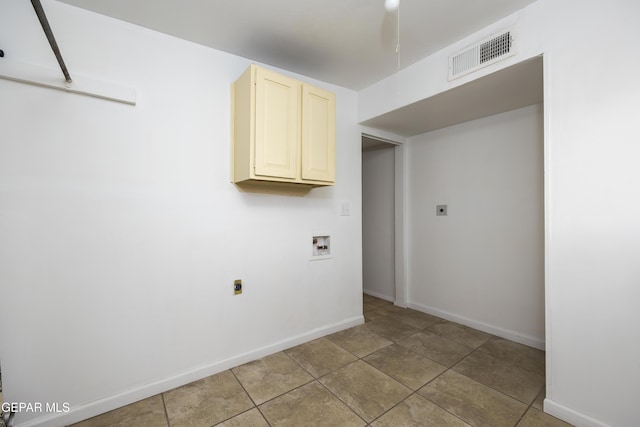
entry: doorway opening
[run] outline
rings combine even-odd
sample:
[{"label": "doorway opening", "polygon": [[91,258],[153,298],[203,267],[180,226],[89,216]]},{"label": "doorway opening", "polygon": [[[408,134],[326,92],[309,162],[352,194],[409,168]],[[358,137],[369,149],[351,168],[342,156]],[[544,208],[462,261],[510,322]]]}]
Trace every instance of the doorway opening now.
[{"label": "doorway opening", "polygon": [[362,138],[362,216],[363,272],[363,293],[392,302],[396,302],[396,232],[396,177],[397,173],[396,162],[398,143],[363,133]]}]

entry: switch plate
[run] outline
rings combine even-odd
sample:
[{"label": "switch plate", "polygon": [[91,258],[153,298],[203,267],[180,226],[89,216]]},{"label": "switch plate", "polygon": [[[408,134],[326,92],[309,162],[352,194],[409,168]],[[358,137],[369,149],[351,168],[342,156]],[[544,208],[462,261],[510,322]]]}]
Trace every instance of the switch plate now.
[{"label": "switch plate", "polygon": [[242,280],[238,279],[234,281],[233,287],[234,291],[234,295],[237,295],[242,294]]},{"label": "switch plate", "polygon": [[350,204],[351,203],[345,202],[341,204],[341,210],[340,215],[343,216],[350,216],[351,214],[350,208]]},{"label": "switch plate", "polygon": [[439,216],[447,216],[447,205],[437,205],[436,208],[436,215]]}]

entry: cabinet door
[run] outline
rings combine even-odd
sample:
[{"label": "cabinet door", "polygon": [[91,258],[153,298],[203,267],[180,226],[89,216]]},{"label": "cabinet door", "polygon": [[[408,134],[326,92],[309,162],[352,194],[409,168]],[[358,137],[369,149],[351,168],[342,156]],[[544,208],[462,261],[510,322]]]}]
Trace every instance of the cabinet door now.
[{"label": "cabinet door", "polygon": [[257,68],[256,77],[255,150],[254,155],[255,162],[254,175],[296,179],[298,175],[299,154],[298,145],[299,137],[300,107],[300,83],[295,80],[261,68]]},{"label": "cabinet door", "polygon": [[303,85],[302,96],[302,180],[309,180],[331,182],[335,182],[335,115],[335,94],[309,85]]}]

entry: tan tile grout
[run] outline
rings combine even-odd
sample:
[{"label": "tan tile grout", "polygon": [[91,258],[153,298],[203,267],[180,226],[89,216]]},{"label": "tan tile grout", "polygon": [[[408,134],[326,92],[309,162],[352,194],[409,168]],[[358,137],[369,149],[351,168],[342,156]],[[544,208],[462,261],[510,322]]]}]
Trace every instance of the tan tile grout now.
[{"label": "tan tile grout", "polygon": [[168,412],[165,401],[164,394],[165,393],[160,393],[161,398],[165,416],[167,424],[168,427],[171,427],[170,418],[169,420]]},{"label": "tan tile grout", "polygon": [[[355,410],[332,391],[324,384],[317,379],[316,381],[326,390],[337,399],[342,403],[352,412],[365,423],[365,425],[369,426],[371,424],[368,422],[358,414]],[[355,361],[344,366],[347,366],[351,364],[357,362]]]},{"label": "tan tile grout", "polygon": [[[256,403],[253,398],[246,389],[244,385],[233,371],[233,369],[229,369],[229,370],[236,380],[240,385],[242,389],[250,400],[253,406],[247,410],[233,416],[216,424],[217,425],[227,421],[239,415],[247,412],[253,409],[257,409],[262,417],[269,426],[271,427],[271,424],[260,409]],[[263,404],[265,403],[267,402],[263,402]]]}]

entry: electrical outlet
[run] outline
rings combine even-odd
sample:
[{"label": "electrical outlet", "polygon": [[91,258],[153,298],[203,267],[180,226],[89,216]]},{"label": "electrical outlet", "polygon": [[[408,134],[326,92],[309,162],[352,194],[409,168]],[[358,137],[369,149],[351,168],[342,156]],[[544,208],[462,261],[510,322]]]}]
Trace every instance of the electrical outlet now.
[{"label": "electrical outlet", "polygon": [[234,281],[233,287],[234,291],[234,295],[237,295],[242,294],[242,280],[238,279]]}]

